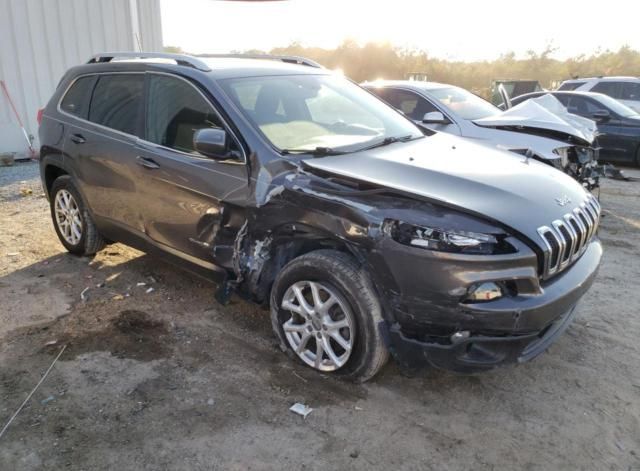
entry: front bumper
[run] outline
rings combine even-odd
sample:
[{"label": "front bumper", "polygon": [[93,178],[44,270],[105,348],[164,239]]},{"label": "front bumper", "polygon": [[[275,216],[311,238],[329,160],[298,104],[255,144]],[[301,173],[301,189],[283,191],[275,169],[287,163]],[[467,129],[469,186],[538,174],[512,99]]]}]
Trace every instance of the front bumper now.
[{"label": "front bumper", "polygon": [[[426,365],[462,373],[471,373],[490,369],[503,364],[529,361],[545,351],[570,325],[577,312],[576,305],[593,283],[599,266],[602,253],[601,243],[596,239],[573,266],[543,285],[539,295],[505,297],[486,303],[449,305],[449,317],[442,310],[442,305],[436,316],[431,316],[428,310],[422,312],[422,317],[416,312],[417,304],[410,307],[405,304],[403,312],[395,312],[396,322],[384,326],[388,346],[396,361],[406,368],[413,369]],[[452,341],[449,333],[454,331],[469,331],[469,336],[459,341]],[[443,322],[446,317],[455,322]],[[430,335],[438,331],[441,335]]]},{"label": "front bumper", "polygon": [[388,332],[392,353],[395,359],[405,368],[416,369],[427,364],[438,368],[461,373],[473,373],[491,369],[497,366],[510,363],[522,363],[533,359],[546,350],[570,325],[577,311],[574,306],[541,332],[536,334],[509,336],[473,336],[457,343],[443,344],[422,342],[405,337],[398,326],[392,326]]}]

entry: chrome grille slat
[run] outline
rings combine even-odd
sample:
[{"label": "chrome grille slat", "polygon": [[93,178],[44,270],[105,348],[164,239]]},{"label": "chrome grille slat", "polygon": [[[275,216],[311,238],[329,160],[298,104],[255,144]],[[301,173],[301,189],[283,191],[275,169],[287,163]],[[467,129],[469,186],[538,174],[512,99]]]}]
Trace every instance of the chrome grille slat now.
[{"label": "chrome grille slat", "polygon": [[548,226],[542,226],[538,228],[538,232],[543,242],[544,255],[542,276],[543,280],[565,269],[581,256],[595,234],[599,223],[601,207],[595,197],[590,195],[587,199],[560,219],[555,220]]}]

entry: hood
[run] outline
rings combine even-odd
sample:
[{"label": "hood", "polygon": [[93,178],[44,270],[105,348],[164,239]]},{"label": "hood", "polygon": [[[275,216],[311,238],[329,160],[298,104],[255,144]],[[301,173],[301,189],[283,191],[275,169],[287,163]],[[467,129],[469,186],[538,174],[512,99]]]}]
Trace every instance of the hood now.
[{"label": "hood", "polygon": [[486,127],[516,127],[546,130],[563,133],[577,138],[588,144],[592,144],[597,134],[597,127],[594,121],[586,118],[569,113],[559,100],[551,95],[547,94],[537,98],[527,100],[495,116],[474,120],[475,124]]},{"label": "hood", "polygon": [[[457,207],[499,222],[520,232],[538,243],[537,228],[561,217],[587,198],[587,192],[572,178],[548,165],[510,153],[482,146],[461,138],[443,133],[437,133],[432,136],[404,143],[399,143],[351,154],[303,160],[306,167],[410,193],[450,206]],[[562,208],[555,199],[564,203],[567,199],[571,202]]]}]

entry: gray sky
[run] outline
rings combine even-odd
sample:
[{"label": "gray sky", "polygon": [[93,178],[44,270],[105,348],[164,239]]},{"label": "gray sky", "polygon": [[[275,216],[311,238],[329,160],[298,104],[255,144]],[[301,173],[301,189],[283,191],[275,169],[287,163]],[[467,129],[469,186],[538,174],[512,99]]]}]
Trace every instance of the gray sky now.
[{"label": "gray sky", "polygon": [[529,48],[540,52],[551,41],[558,49],[554,57],[561,59],[580,54],[591,54],[599,48],[617,49],[625,44],[640,50],[640,35],[639,31],[640,3],[636,0],[581,1],[537,0],[528,2],[489,0],[465,1],[389,0],[292,0],[273,2],[230,2],[210,0],[161,0],[164,44],[178,46],[192,53],[220,53],[235,50],[259,49],[266,50],[298,41],[304,45],[333,48],[349,37],[363,43],[369,41],[390,42],[395,45],[426,50],[431,56],[466,61],[492,59],[511,50],[522,56]]}]

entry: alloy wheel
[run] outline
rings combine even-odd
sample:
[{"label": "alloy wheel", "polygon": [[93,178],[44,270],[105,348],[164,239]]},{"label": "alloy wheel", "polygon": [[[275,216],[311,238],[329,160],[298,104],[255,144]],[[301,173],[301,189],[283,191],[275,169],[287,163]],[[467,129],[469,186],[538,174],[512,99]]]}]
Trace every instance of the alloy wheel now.
[{"label": "alloy wheel", "polygon": [[66,242],[72,245],[77,245],[81,239],[83,226],[78,205],[72,194],[67,189],[60,189],[56,194],[54,204],[55,220],[61,234]]},{"label": "alloy wheel", "polygon": [[300,359],[310,366],[318,370],[327,372],[337,370],[346,364],[354,347],[355,331],[355,323],[353,314],[344,298],[332,288],[320,282],[307,280],[294,283],[286,290],[281,305],[282,309],[291,313],[290,317],[281,324],[290,346]]}]

